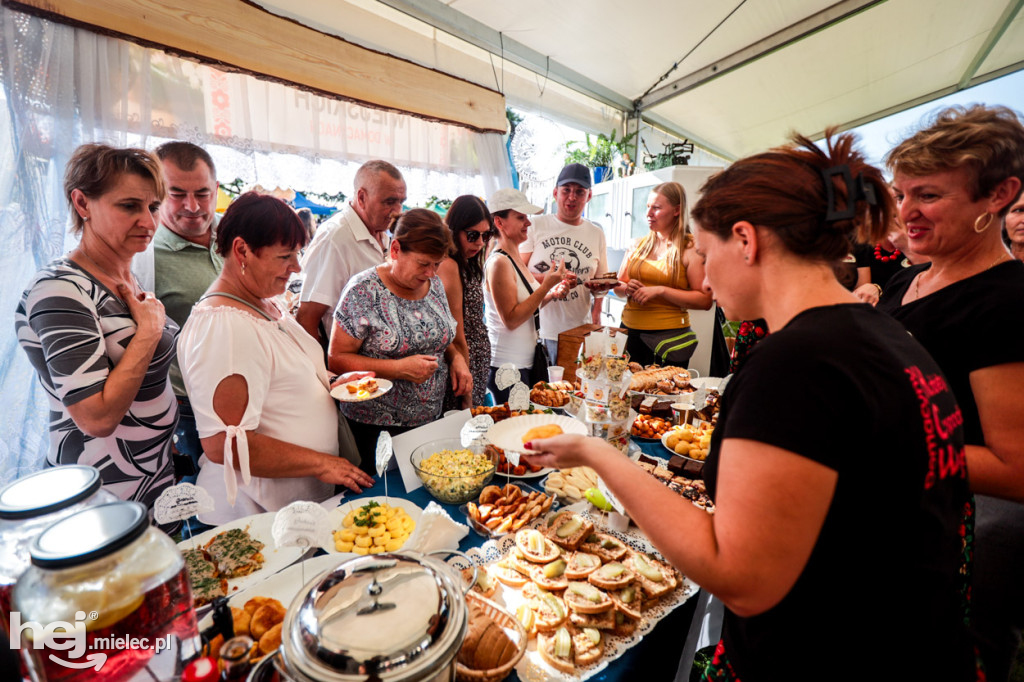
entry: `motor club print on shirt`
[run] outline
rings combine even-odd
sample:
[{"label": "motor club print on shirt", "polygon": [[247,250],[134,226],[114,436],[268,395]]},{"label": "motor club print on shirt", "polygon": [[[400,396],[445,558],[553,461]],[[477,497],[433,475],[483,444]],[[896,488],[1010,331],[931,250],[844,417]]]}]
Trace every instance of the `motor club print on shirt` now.
[{"label": "motor club print on shirt", "polygon": [[535,267],[536,271],[543,275],[558,268],[560,263],[564,260],[568,270],[574,273],[577,277],[579,284],[571,290],[565,300],[573,300],[579,298],[581,292],[582,282],[591,278],[598,260],[593,251],[587,244],[568,236],[558,236],[545,239],[540,242],[542,250],[548,254],[546,261],[539,262]]}]

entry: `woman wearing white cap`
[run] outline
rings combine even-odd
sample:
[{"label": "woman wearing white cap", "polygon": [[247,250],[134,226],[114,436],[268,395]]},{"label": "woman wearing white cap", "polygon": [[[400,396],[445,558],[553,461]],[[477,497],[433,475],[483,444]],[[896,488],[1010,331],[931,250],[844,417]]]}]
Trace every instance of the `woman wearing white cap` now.
[{"label": "woman wearing white cap", "polygon": [[534,357],[534,348],[538,339],[538,311],[548,300],[566,296],[573,283],[573,274],[566,269],[564,261],[543,283],[538,283],[531,274],[519,254],[519,246],[527,239],[527,228],[531,225],[528,214],[539,214],[543,209],[530,203],[522,193],[514,189],[503,189],[494,193],[487,202],[498,234],[496,246],[485,263],[485,319],[491,346],[491,358],[488,388],[497,403],[506,402],[509,390],[499,390],[495,384],[496,368],[509,362],[519,370],[521,380],[528,385]]}]

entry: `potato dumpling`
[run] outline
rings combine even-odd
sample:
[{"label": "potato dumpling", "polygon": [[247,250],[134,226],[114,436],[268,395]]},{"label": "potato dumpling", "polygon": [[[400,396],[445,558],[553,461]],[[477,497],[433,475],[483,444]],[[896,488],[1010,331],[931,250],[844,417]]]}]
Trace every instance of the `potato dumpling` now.
[{"label": "potato dumpling", "polygon": [[358,554],[377,553],[385,551],[397,551],[408,539],[415,527],[415,522],[402,507],[393,506],[371,502],[347,513],[343,521],[341,529],[334,531],[333,535],[336,549],[340,552],[353,552]]},{"label": "potato dumpling", "polygon": [[673,448],[676,454],[684,456],[689,456],[692,451],[692,444],[686,441],[680,440],[675,445]]}]

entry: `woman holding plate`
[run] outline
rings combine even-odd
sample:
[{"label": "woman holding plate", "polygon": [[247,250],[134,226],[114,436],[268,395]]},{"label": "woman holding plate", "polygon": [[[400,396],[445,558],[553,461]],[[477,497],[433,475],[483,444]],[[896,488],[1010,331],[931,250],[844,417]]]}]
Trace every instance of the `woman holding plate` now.
[{"label": "woman holding plate", "polygon": [[[683,573],[722,600],[726,607],[723,632],[708,674],[709,679],[916,679],[975,680],[977,667],[965,623],[962,518],[971,505],[955,400],[933,359],[897,322],[856,298],[835,279],[831,264],[846,254],[852,237],[873,242],[883,238],[894,207],[881,174],[852,149],[852,135],[828,136],[821,149],[809,139],[740,160],[708,180],[693,211],[697,251],[704,262],[707,283],[722,306],[740,319],[764,318],[771,330],[735,373],[725,392],[703,475],[717,512],[709,516],[598,439],[562,435],[527,445],[540,453],[525,458],[541,466],[592,466],[655,546]],[[879,638],[879,619],[895,625],[891,637]],[[783,418],[766,407],[769,403],[794,406]],[[882,471],[866,464],[866,457],[885,464]]]},{"label": "woman holding plate", "polygon": [[434,421],[441,413],[446,381],[450,378],[454,396],[471,394],[473,381],[467,361],[456,345],[456,323],[450,311],[444,287],[436,272],[453,248],[452,235],[436,212],[425,209],[413,209],[399,215],[393,224],[389,261],[355,275],[345,288],[335,312],[335,323],[329,350],[329,364],[332,371],[340,372],[367,369],[393,382],[393,388],[380,398],[361,402],[343,402],[341,409],[347,418],[363,460],[363,470],[372,471],[376,443],[381,432],[386,430],[394,435]]},{"label": "woman holding plate", "polygon": [[[331,496],[337,483],[357,492],[374,484],[372,478],[347,459],[357,453],[339,453],[338,416],[320,346],[275,301],[284,291],[292,273],[299,272],[298,255],[309,235],[293,209],[275,197],[249,192],[236,199],[222,217],[216,236],[218,253],[224,258],[224,269],[193,309],[177,343],[180,366],[196,417],[205,458],[196,484],[212,493],[216,506],[214,511],[201,515],[202,522],[217,525],[242,517],[279,509],[296,500],[321,501]],[[341,377],[345,381],[361,375]]]},{"label": "woman holding plate", "polygon": [[697,346],[697,337],[690,327],[688,309],[708,310],[712,304],[711,294],[700,287],[704,279],[703,264],[694,249],[693,238],[688,229],[686,197],[683,187],[678,182],[666,182],[653,187],[647,203],[647,216],[650,232],[636,243],[621,265],[618,275],[621,284],[615,287],[616,294],[629,298],[622,314],[621,325],[630,332],[625,350],[633,361],[645,366],[653,363],[686,367]]}]

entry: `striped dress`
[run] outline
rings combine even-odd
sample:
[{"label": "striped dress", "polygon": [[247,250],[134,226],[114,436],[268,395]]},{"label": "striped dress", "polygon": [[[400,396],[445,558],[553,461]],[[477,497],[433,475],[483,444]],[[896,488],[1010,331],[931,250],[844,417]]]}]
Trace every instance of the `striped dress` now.
[{"label": "striped dress", "polygon": [[177,421],[177,405],[168,377],[179,327],[168,316],[164,331],[135,400],[113,433],[105,438],[87,436],[77,427],[66,407],[102,391],[109,372],[118,363],[137,328],[124,302],[67,258],[59,258],[37,273],[25,291],[14,315],[17,338],[35,369],[48,396],[50,408],[49,425],[51,445],[47,458],[47,465],[86,464],[99,468],[104,487],[119,498],[141,502],[151,508],[161,492],[174,483],[171,440]]}]

